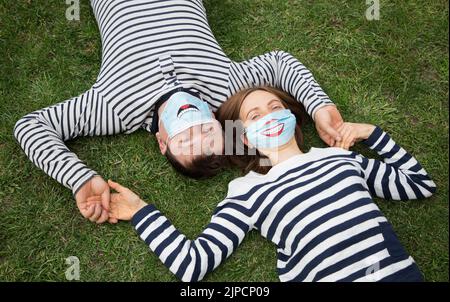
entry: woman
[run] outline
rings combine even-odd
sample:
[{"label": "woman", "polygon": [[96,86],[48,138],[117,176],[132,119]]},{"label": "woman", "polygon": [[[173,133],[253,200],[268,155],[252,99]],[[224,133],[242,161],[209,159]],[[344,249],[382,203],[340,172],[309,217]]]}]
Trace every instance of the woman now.
[{"label": "woman", "polygon": [[[435,190],[435,185],[417,161],[378,127],[373,125],[345,123],[339,129],[343,139],[340,147],[312,148],[306,154],[300,150],[301,136],[300,127],[302,119],[297,120],[292,111],[301,116],[301,109],[296,101],[289,96],[273,88],[260,87],[243,90],[230,98],[219,112],[219,120],[241,120],[246,132],[240,136],[246,146],[257,149],[257,154],[240,160],[238,156],[234,156],[234,163],[252,171],[230,183],[227,196],[218,206],[208,226],[195,240],[189,240],[183,235],[152,205],[147,204],[131,191],[110,180],[109,185],[119,193],[112,195],[111,216],[121,220],[131,220],[137,232],[170,270],[184,281],[200,280],[221,263],[235,250],[249,231],[255,229],[277,246],[277,269],[281,281],[422,281],[422,276],[414,261],[403,248],[386,219],[372,199],[371,195],[394,200],[405,200],[429,197]],[[356,153],[344,149],[361,140],[370,148],[378,153],[385,160],[368,159]],[[261,165],[263,159],[270,160],[270,167]]]}]

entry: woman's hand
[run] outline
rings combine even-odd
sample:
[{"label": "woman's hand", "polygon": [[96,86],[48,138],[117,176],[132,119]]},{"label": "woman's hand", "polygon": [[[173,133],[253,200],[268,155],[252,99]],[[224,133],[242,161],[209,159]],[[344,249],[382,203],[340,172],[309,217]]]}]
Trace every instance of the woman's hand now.
[{"label": "woman's hand", "polygon": [[[129,221],[138,211],[147,205],[145,202],[140,199],[140,197],[127,188],[115,182],[108,180],[109,187],[113,189],[119,193],[111,193],[110,207],[109,211],[109,215],[110,219],[121,220]],[[99,196],[95,196],[88,198],[88,205],[99,203]]]},{"label": "woman's hand", "polygon": [[336,130],[341,134],[342,140],[334,145],[335,147],[339,147],[347,150],[351,147],[353,147],[355,143],[364,140],[368,138],[376,128],[374,125],[358,123],[353,123],[345,122]]}]

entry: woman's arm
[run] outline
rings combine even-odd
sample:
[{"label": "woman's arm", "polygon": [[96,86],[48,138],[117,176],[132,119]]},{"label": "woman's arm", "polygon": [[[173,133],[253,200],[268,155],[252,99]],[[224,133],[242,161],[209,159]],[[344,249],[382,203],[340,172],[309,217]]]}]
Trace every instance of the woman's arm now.
[{"label": "woman's arm", "polygon": [[436,186],[427,173],[415,158],[409,153],[401,147],[385,132],[380,127],[366,124],[356,124],[346,123],[340,130],[344,138],[343,143],[351,141],[355,138],[355,141],[362,140],[368,147],[376,152],[383,157],[383,161],[372,159],[356,154],[362,174],[372,194],[385,199],[402,200],[420,199],[430,197],[436,190]]},{"label": "woman's arm", "polygon": [[249,217],[239,211],[225,205],[227,201],[222,202],[220,209],[213,216],[210,222],[200,235],[194,240],[189,240],[174,227],[167,218],[160,213],[153,205],[149,205],[142,201],[138,196],[128,189],[110,180],[109,185],[119,193],[111,195],[111,217],[121,220],[130,220],[139,236],[171,271],[182,281],[199,281],[209,272],[213,270],[235,251],[252,227]]}]

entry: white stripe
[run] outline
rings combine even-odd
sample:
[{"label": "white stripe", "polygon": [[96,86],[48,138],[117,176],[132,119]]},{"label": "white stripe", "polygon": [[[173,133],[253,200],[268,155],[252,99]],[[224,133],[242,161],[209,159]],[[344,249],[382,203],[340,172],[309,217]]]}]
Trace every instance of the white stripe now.
[{"label": "white stripe", "polygon": [[[335,245],[343,241],[359,234],[367,230],[379,226],[374,220],[369,220],[354,226],[341,232],[335,234],[331,236],[319,244],[307,253],[291,270],[284,274],[280,275],[280,279],[289,280],[293,278],[299,274],[310,261],[321,254],[326,250]],[[312,232],[305,236],[305,239],[302,239],[298,245],[298,249],[299,249],[306,244],[302,241],[308,242],[317,236],[317,235],[313,233],[319,233],[315,231],[321,228],[320,232],[324,232],[324,227],[319,227]],[[335,220],[346,221],[346,216],[354,217],[353,213],[350,213],[350,215],[341,215],[331,220]],[[359,211],[362,212],[366,206],[357,209],[351,212],[355,212]],[[297,250],[293,253],[295,254],[299,251]],[[336,222],[333,224],[337,224]]]},{"label": "white stripe", "polygon": [[311,222],[318,218],[318,213],[313,213],[293,226],[292,231],[288,235],[285,242],[286,246],[285,251],[290,254],[290,248],[297,248],[305,245],[325,231],[329,229],[352,219],[365,213],[372,211],[379,211],[378,207],[373,203],[372,203],[359,207],[332,218],[320,225],[316,228],[312,230],[301,239],[297,247],[292,246],[295,238],[298,234],[298,230],[302,230]]},{"label": "white stripe", "polygon": [[[375,266],[382,260],[390,256],[386,248],[382,250],[373,254],[342,269],[319,280],[319,282],[335,282],[343,279],[356,272],[368,267]],[[374,241],[366,246],[371,246],[383,241],[384,241],[383,235],[379,234],[365,240],[366,241]],[[366,245],[364,241],[354,245],[357,250],[353,251],[349,250],[350,253],[355,254],[361,250],[365,249]],[[334,259],[330,257],[330,262],[327,264],[331,265],[340,260],[338,259]],[[319,266],[314,269],[314,274],[319,271]],[[313,275],[309,278],[312,282]],[[324,265],[323,268],[327,268]],[[352,247],[347,248],[351,249]]]},{"label": "white stripe", "polygon": [[144,218],[140,220],[140,222],[135,226],[135,230],[136,229],[140,228],[141,225],[151,217],[160,212],[157,210],[155,210],[145,216]]},{"label": "white stripe", "polygon": [[394,263],[380,270],[376,271],[373,273],[355,280],[357,282],[371,282],[380,280],[393,274],[401,270],[406,268],[414,263],[414,261],[411,256],[409,258],[399,262]]},{"label": "white stripe", "polygon": [[168,220],[165,217],[161,216],[154,221],[149,224],[145,230],[141,233],[140,237],[145,241],[150,234],[159,227],[165,222]]},{"label": "white stripe", "polygon": [[[340,162],[335,162],[322,168],[316,173],[307,176],[303,178],[299,178],[287,183],[281,187],[283,189],[292,186],[301,182],[305,182],[306,184],[296,189],[293,189],[279,199],[264,221],[261,227],[261,233],[263,236],[267,236],[268,229],[272,224],[278,213],[278,210],[282,208],[293,199],[325,182],[347,170],[348,170],[348,166],[342,166],[336,169],[332,169],[335,166],[341,164]],[[315,195],[308,200],[303,200],[296,209],[293,209],[294,213],[288,213],[280,224],[280,227],[283,227],[291,221],[296,216],[308,208],[311,204],[315,200],[329,196],[331,192],[336,192],[348,185],[339,183],[330,188],[320,193],[320,197]],[[266,204],[273,201],[272,195],[266,199],[266,201],[255,214],[256,216],[266,208]],[[318,176],[318,174],[322,174],[325,170],[329,170],[330,168],[333,170],[321,178],[308,182],[308,180]],[[274,243],[279,241],[274,237]],[[300,212],[296,213],[299,209],[303,209]],[[273,192],[277,192],[282,190],[279,190]]]}]

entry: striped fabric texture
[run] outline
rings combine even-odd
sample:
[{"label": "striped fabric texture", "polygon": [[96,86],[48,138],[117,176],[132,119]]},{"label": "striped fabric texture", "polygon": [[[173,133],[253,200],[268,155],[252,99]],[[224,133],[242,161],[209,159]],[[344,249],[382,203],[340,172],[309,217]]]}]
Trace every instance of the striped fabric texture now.
[{"label": "striped fabric texture", "polygon": [[214,111],[231,95],[242,89],[259,85],[268,85],[282,89],[290,94],[303,104],[311,116],[322,106],[333,104],[306,67],[290,54],[283,51],[274,51],[240,62],[235,62],[229,59],[218,44],[209,26],[202,0],[92,0],[91,4],[100,31],[102,43],[102,64],[96,81],[89,90],[76,97],[26,115],[17,122],[14,128],[14,134],[22,149],[33,163],[51,177],[75,193],[88,180],[98,174],[67,148],[64,142],[82,136],[114,135],[120,133],[128,134],[142,128],[150,132],[155,104],[161,96],[178,87],[187,88],[200,95]]},{"label": "striped fabric texture", "polygon": [[174,227],[154,205],[148,205],[135,214],[132,223],[140,237],[170,270],[183,281],[198,281],[217,267],[236,250],[248,232],[254,229],[277,246],[277,269],[280,281],[422,281],[422,276],[416,264],[400,243],[391,226],[373,200],[372,196],[393,200],[409,200],[430,197],[435,191],[436,186],[415,158],[394,142],[387,133],[377,127],[365,143],[385,160],[370,159],[356,153],[338,148],[313,148],[305,154],[294,156],[273,167],[266,175],[251,172],[245,176],[234,180],[230,183],[226,199],[219,204],[205,230],[194,240],[189,240]]}]

